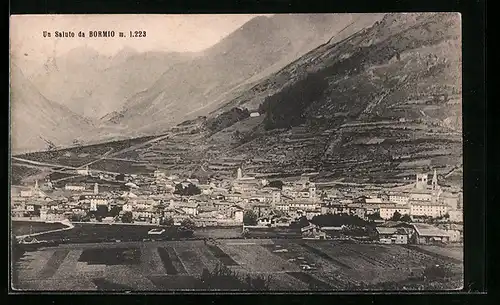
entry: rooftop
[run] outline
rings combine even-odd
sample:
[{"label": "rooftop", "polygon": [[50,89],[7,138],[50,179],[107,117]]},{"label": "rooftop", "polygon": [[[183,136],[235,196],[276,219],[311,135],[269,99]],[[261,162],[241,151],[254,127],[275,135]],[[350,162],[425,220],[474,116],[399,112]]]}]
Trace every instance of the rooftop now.
[{"label": "rooftop", "polygon": [[449,234],[445,231],[434,226],[426,224],[415,223],[413,226],[418,234],[421,236],[436,237],[449,237]]}]

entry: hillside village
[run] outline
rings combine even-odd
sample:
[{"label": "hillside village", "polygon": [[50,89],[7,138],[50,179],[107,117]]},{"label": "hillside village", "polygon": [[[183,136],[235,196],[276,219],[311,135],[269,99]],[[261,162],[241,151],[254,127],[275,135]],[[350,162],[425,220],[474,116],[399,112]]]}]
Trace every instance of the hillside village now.
[{"label": "hillside village", "polygon": [[[366,238],[375,235],[377,240],[386,243],[409,243],[414,232],[418,232],[418,242],[426,243],[441,242],[461,242],[463,237],[462,193],[445,190],[440,186],[437,174],[417,173],[413,183],[397,187],[372,191],[347,186],[333,187],[321,187],[314,182],[315,173],[279,180],[258,179],[255,174],[247,174],[238,166],[232,179],[207,178],[203,180],[176,176],[157,169],[150,175],[122,174],[114,176],[103,174],[95,174],[88,168],[77,171],[81,182],[53,183],[49,180],[26,187],[12,187],[12,205],[11,214],[14,219],[24,219],[50,221],[94,222],[147,224],[163,226],[177,226],[189,224],[194,227],[241,227],[244,235],[260,237],[276,231],[298,230],[303,237],[320,239],[361,235],[352,233],[361,227]],[[97,179],[114,180],[115,184],[99,184]],[[319,219],[331,215],[337,220]]]}]

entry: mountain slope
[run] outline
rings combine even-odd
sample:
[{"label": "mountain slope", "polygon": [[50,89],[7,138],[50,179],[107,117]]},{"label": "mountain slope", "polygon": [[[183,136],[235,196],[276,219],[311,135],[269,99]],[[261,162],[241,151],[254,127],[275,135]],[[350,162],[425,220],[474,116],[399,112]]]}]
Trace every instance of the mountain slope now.
[{"label": "mountain slope", "polygon": [[230,151],[228,156],[251,156],[273,161],[278,167],[267,166],[261,170],[305,168],[321,171],[324,177],[376,177],[380,179],[398,179],[416,171],[436,167],[445,172],[461,162],[462,155],[461,132],[461,62],[460,17],[456,14],[390,14],[371,28],[360,32],[339,43],[328,43],[314,50],[271,77],[260,83],[224,108],[236,107],[259,108],[265,115],[263,122],[254,128],[251,141]]},{"label": "mountain slope", "polygon": [[[460,166],[462,159],[461,113],[461,65],[460,16],[456,14],[388,14],[369,28],[362,29],[340,40],[332,40],[316,48],[284,68],[254,84],[251,88],[213,112],[208,118],[203,117],[178,125],[169,138],[134,151],[129,157],[167,167],[174,172],[231,175],[237,165],[244,164],[245,170],[272,175],[295,175],[311,171],[320,173],[318,179],[343,179],[348,182],[405,182],[408,178],[413,179],[415,172],[435,169],[443,176]],[[258,109],[261,115],[257,117],[230,116],[241,111],[234,108]],[[216,128],[210,128],[211,124],[219,121]]]},{"label": "mountain slope", "polygon": [[[253,19],[212,47],[204,51],[200,57],[191,61],[171,66],[151,87],[129,99],[123,110],[109,120],[127,126],[132,130],[140,129],[146,133],[160,132],[184,120],[196,117],[216,109],[240,91],[245,90],[247,82],[255,82],[284,66],[301,55],[327,40],[361,17],[352,14],[300,15],[276,15],[269,17],[260,16]],[[373,16],[364,19],[372,20]]]},{"label": "mountain slope", "polygon": [[46,98],[28,81],[19,68],[15,65],[11,63],[11,91],[10,95],[11,123],[11,137],[12,149],[14,153],[31,150],[35,150],[47,147],[47,141],[53,142],[57,145],[70,145],[75,138],[79,137],[82,133],[89,132],[94,128],[92,122],[74,113],[65,107]]}]

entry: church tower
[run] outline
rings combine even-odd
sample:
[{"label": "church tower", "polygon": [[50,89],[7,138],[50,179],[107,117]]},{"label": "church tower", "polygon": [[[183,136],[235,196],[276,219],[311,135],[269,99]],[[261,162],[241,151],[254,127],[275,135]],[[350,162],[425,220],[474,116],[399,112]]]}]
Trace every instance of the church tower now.
[{"label": "church tower", "polygon": [[435,168],[432,180],[432,188],[433,190],[437,190],[438,186],[437,181],[437,173]]},{"label": "church tower", "polygon": [[242,179],[243,175],[241,167],[238,167],[237,172],[237,179]]},{"label": "church tower", "polygon": [[98,183],[95,183],[94,186],[94,193],[96,196],[99,192],[98,187]]},{"label": "church tower", "polygon": [[39,188],[38,184],[38,180],[35,180],[35,184],[34,188],[37,189]]}]

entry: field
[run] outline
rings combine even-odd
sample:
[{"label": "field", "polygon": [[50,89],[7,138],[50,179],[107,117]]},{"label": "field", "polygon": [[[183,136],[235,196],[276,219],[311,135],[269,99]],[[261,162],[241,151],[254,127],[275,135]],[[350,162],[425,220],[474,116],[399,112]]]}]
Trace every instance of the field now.
[{"label": "field", "polygon": [[[54,248],[41,248],[33,252],[27,252],[14,266],[17,281],[14,285],[15,289],[30,290],[97,290],[101,291],[118,290],[149,291],[187,290],[195,288],[204,269],[213,270],[219,263],[243,276],[250,274],[270,276],[270,289],[277,291],[296,290],[300,291],[315,290],[329,291],[357,289],[386,282],[405,281],[411,276],[420,274],[426,266],[437,264],[445,264],[452,267],[454,278],[458,278],[460,283],[462,276],[462,265],[451,260],[447,260],[442,256],[433,256],[408,248],[395,245],[361,244],[329,241],[280,240],[220,239],[213,243],[200,240],[178,241],[91,243],[83,244],[64,244]],[[449,284],[443,280],[444,289],[459,289],[461,284]],[[311,270],[302,270],[304,265],[312,266]]]},{"label": "field", "polygon": [[11,229],[13,234],[17,236],[22,235],[27,235],[27,234],[43,232],[53,230],[65,228],[68,226],[60,223],[47,223],[41,222],[19,221],[12,221]]}]

